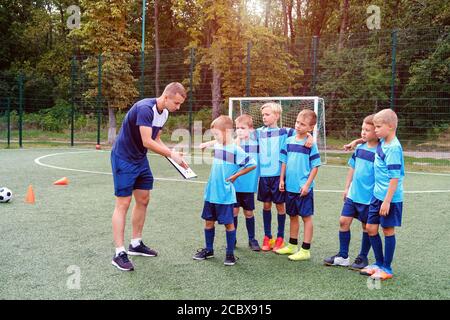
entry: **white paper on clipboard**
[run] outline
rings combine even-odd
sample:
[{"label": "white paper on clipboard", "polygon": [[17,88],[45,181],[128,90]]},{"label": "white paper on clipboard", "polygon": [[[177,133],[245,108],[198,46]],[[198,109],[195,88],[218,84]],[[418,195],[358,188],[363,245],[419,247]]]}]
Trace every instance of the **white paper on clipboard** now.
[{"label": "white paper on clipboard", "polygon": [[189,167],[186,169],[185,169],[176,163],[172,158],[168,157],[165,158],[177,169],[177,171],[186,179],[196,178],[197,176],[197,174]]}]

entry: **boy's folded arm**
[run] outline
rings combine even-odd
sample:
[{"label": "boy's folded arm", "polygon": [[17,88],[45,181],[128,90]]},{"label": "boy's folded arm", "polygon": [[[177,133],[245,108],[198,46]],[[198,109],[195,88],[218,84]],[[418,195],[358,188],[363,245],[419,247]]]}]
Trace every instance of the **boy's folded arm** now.
[{"label": "boy's folded arm", "polygon": [[354,140],[348,144],[344,145],[343,148],[345,151],[349,151],[353,149],[359,144],[364,142],[365,141],[361,138]]},{"label": "boy's folded arm", "polygon": [[200,144],[199,147],[201,149],[209,148],[213,146],[217,141],[215,140],[210,140],[212,141],[205,142]]},{"label": "boy's folded arm", "polygon": [[256,168],[256,164],[255,166],[251,166],[244,168],[241,170],[240,170],[231,176],[226,179],[226,181],[230,181],[233,182],[239,177],[246,174],[251,171],[255,169]]},{"label": "boy's folded arm", "polygon": [[308,131],[307,135],[307,139],[305,143],[305,147],[310,148],[311,148],[314,142],[314,138]]}]

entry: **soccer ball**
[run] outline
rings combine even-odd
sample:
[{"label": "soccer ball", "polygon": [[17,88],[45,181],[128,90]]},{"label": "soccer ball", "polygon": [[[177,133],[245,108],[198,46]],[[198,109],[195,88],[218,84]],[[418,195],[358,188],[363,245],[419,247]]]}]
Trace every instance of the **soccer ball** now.
[{"label": "soccer ball", "polygon": [[12,191],[5,187],[0,187],[0,203],[6,203],[10,201],[12,197]]}]

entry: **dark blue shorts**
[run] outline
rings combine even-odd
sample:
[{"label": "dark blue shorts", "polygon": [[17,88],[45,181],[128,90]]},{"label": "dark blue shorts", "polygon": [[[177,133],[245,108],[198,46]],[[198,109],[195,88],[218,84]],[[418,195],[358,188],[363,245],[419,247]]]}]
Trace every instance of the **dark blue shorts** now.
[{"label": "dark blue shorts", "polygon": [[153,183],[154,179],[148,162],[147,158],[144,158],[143,161],[137,164],[126,161],[118,157],[111,151],[111,161],[114,184],[115,195],[119,197],[126,197],[132,195],[133,190],[137,189],[146,190],[151,190],[153,187]]},{"label": "dark blue shorts", "polygon": [[233,204],[219,204],[211,203],[205,200],[203,210],[201,217],[205,220],[216,221],[220,224],[234,224],[233,208]]},{"label": "dark blue shorts", "polygon": [[263,202],[273,202],[276,204],[280,204],[285,202],[285,193],[280,191],[279,192],[279,188],[280,176],[274,177],[259,177],[258,191],[257,200]]},{"label": "dark blue shorts", "polygon": [[383,201],[377,199],[377,198],[373,197],[369,209],[369,213],[367,223],[370,224],[380,224],[383,228],[392,227],[400,227],[402,219],[402,210],[403,202],[393,203],[390,204],[390,208],[388,216],[380,216],[379,213]]},{"label": "dark blue shorts", "polygon": [[345,200],[344,205],[342,209],[341,216],[356,218],[357,219],[363,223],[367,223],[369,212],[369,205],[357,203],[352,201],[348,196]]},{"label": "dark blue shorts", "polygon": [[254,193],[242,192],[236,192],[236,197],[237,201],[234,205],[235,209],[241,207],[245,210],[249,211],[253,211],[255,208],[255,206]]},{"label": "dark blue shorts", "polygon": [[290,216],[295,216],[300,215],[298,216],[305,217],[310,216],[314,214],[314,204],[313,189],[305,196],[301,197],[299,193],[286,192],[286,213]]}]

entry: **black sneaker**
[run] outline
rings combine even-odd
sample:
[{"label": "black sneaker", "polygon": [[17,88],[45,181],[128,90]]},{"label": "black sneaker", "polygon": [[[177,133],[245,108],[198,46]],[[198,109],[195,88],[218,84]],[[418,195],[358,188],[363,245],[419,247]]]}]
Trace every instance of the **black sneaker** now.
[{"label": "black sneaker", "polygon": [[357,271],[359,271],[363,269],[368,266],[368,261],[367,257],[362,256],[358,255],[353,263],[349,268]]},{"label": "black sneaker", "polygon": [[118,255],[113,257],[112,264],[112,265],[116,266],[119,270],[126,271],[132,271],[134,270],[134,266],[133,265],[129,260],[126,252],[123,251],[118,254]]},{"label": "black sneaker", "polygon": [[133,247],[131,244],[129,245],[128,254],[134,256],[140,256],[153,257],[157,256],[157,252],[156,251],[151,249],[145,245],[141,240],[140,243],[137,247]]},{"label": "black sneaker", "polygon": [[260,251],[261,249],[257,240],[256,239],[253,239],[249,240],[249,247],[252,249],[250,250],[256,251]]},{"label": "black sneaker", "polygon": [[224,265],[231,266],[235,265],[237,260],[236,259],[234,255],[235,254],[227,254],[224,262]]},{"label": "black sneaker", "polygon": [[214,250],[210,251],[205,248],[201,249],[198,249],[196,254],[193,257],[194,260],[203,260],[214,257]]}]

